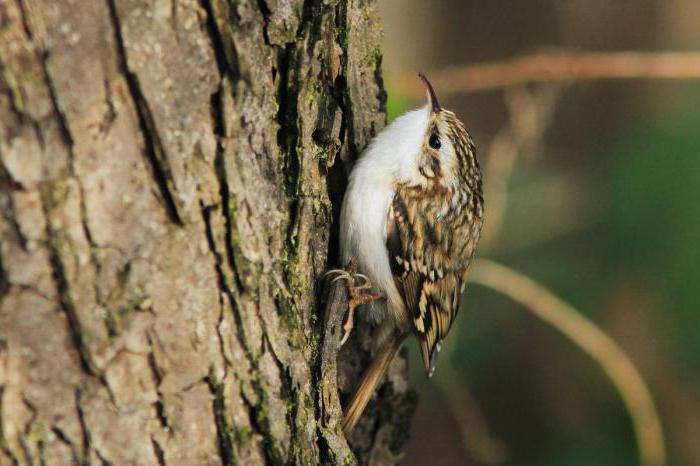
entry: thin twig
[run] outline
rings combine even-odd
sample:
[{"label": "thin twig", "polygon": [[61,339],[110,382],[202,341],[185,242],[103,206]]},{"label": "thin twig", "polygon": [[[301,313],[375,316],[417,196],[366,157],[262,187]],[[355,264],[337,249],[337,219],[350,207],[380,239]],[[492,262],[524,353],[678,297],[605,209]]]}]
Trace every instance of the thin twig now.
[{"label": "thin twig", "polygon": [[[428,74],[435,88],[440,90],[441,95],[464,92],[478,92],[531,83],[558,82],[607,79],[664,79],[671,80],[700,79],[700,52],[591,52],[557,51],[531,54],[509,59],[432,71]],[[421,99],[425,92],[418,79],[413,75],[407,75],[395,80],[395,84],[401,92]]]},{"label": "thin twig", "polygon": [[641,464],[645,466],[666,466],[665,442],[660,420],[649,390],[640,374],[627,355],[612,339],[574,308],[560,299],[541,285],[527,277],[507,267],[488,260],[482,259],[475,261],[471,279],[475,282],[504,294],[522,305],[529,311],[561,332],[595,360],[610,378],[618,390],[630,414],[636,436]]}]

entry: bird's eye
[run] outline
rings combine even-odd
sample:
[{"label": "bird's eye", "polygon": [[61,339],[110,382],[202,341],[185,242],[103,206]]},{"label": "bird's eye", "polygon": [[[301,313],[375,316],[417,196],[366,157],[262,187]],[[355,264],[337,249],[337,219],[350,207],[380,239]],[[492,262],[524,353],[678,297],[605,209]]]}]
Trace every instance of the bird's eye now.
[{"label": "bird's eye", "polygon": [[432,134],[429,139],[429,144],[431,148],[435,149],[439,149],[441,146],[441,142],[437,134]]}]

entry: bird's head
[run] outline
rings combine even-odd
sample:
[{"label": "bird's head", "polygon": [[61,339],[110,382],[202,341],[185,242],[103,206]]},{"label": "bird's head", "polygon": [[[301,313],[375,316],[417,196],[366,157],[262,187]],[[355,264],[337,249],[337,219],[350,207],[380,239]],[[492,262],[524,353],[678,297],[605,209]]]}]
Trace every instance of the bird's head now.
[{"label": "bird's head", "polygon": [[472,140],[463,123],[458,119],[454,113],[441,107],[436,94],[430,82],[422,73],[418,75],[426,85],[428,102],[425,108],[426,116],[422,136],[421,147],[416,159],[417,169],[421,176],[429,182],[436,182],[446,187],[455,186],[465,183],[471,184],[478,176],[478,165],[475,155],[475,148]]},{"label": "bird's head", "polygon": [[452,112],[441,107],[433,87],[424,75],[418,74],[427,87],[427,104],[420,108],[403,114],[381,131],[373,141],[363,157],[362,161],[366,168],[362,177],[373,176],[383,180],[388,174],[394,182],[423,187],[466,188],[477,192],[480,188],[480,174],[473,141],[460,120]]}]

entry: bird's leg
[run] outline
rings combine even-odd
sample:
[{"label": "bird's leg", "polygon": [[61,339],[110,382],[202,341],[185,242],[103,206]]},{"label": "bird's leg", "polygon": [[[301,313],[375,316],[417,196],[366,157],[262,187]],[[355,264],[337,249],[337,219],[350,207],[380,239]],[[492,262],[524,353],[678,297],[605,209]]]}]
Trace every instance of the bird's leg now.
[{"label": "bird's leg", "polygon": [[337,269],[331,270],[326,273],[327,276],[335,275],[331,283],[341,280],[345,280],[349,296],[348,303],[348,311],[347,318],[343,326],[344,333],[340,343],[340,347],[347,341],[354,326],[354,314],[355,308],[361,305],[385,297],[381,292],[372,292],[372,285],[366,275],[356,273],[356,260],[352,258],[348,267],[349,270]]}]

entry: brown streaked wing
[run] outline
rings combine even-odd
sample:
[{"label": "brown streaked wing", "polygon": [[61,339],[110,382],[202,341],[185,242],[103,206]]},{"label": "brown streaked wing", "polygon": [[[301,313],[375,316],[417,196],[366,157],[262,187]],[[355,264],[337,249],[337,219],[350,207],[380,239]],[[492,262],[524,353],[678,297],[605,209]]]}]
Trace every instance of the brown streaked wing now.
[{"label": "brown streaked wing", "polygon": [[390,206],[387,221],[387,246],[391,267],[395,282],[410,316],[411,325],[418,340],[426,372],[430,375],[434,369],[437,355],[441,342],[449,331],[458,309],[461,286],[461,270],[443,270],[442,275],[430,269],[426,259],[426,254],[410,250],[416,244],[430,244],[436,247],[435,241],[446,241],[447,237],[433,238],[428,242],[420,240],[419,236],[433,233],[424,231],[426,223],[421,214],[417,212],[409,196],[405,200],[398,191]]}]

